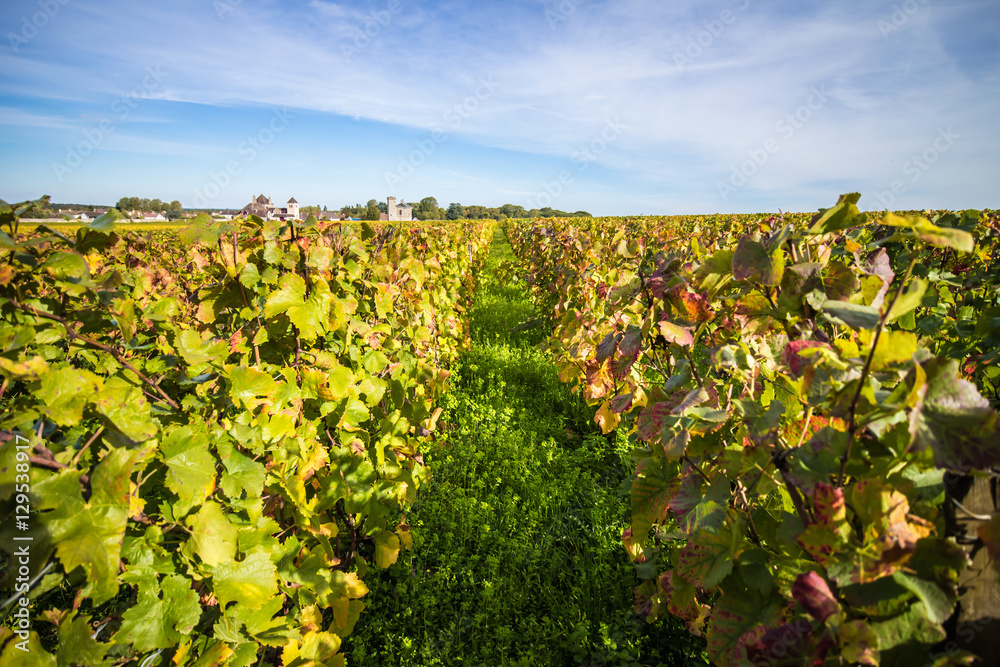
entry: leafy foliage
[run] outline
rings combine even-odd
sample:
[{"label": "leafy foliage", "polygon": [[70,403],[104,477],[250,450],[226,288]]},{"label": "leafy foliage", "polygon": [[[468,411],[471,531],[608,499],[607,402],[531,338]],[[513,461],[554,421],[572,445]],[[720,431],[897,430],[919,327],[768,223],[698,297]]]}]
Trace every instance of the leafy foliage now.
[{"label": "leafy foliage", "polygon": [[[17,218],[39,203],[1,205],[3,267],[0,271],[0,360],[3,443],[0,460],[11,462],[15,433],[26,438],[31,452],[30,500],[31,565],[33,617],[51,619],[51,632],[30,639],[38,660],[60,659],[148,663],[157,651],[178,664],[344,664],[340,646],[363,611],[368,570],[390,566],[412,542],[403,511],[428,475],[419,448],[436,426],[437,402],[448,383],[448,367],[469,343],[464,314],[471,296],[472,272],[493,234],[491,224],[466,222],[437,227],[266,222],[254,217],[221,224],[201,215],[178,235],[117,233],[115,212],[79,228],[73,238],[43,227],[30,236],[19,232]],[[16,467],[0,467],[5,515],[13,509]],[[97,633],[86,629],[90,619],[100,619]],[[62,591],[79,589],[75,600]]]},{"label": "leafy foliage", "polygon": [[[684,620],[693,634],[707,633],[709,656],[717,665],[814,664],[839,658],[874,665],[891,653],[938,642],[956,602],[958,576],[969,560],[944,533],[942,470],[983,471],[1000,466],[1000,421],[987,396],[997,401],[996,330],[1000,301],[995,263],[1000,228],[996,214],[887,215],[876,220],[858,211],[856,192],[812,217],[728,218],[617,219],[507,223],[508,232],[542,309],[551,315],[555,329],[545,347],[555,355],[562,379],[573,384],[595,411],[595,422],[605,431],[626,434],[635,445],[631,524],[624,545],[637,563],[639,611],[651,621],[668,611]],[[985,544],[996,546],[992,522],[979,529]]]}]

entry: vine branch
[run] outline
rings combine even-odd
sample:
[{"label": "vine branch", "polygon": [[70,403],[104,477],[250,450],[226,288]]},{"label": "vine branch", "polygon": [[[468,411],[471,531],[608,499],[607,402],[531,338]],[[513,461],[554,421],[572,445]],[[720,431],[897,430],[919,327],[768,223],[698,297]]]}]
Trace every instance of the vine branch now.
[{"label": "vine branch", "polygon": [[6,301],[15,308],[40,318],[55,321],[62,325],[70,337],[97,348],[111,355],[119,362],[157,392],[163,400],[175,410],[180,410],[179,405],[164,392],[158,385],[128,362],[121,353],[114,349],[77,332],[69,321],[65,318],[47,313],[27,305],[19,303],[7,297]]}]

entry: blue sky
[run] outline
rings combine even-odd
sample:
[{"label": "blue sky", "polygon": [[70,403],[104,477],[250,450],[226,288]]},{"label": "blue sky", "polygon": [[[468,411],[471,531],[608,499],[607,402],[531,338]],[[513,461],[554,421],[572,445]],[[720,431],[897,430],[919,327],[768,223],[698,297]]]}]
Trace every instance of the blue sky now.
[{"label": "blue sky", "polygon": [[13,202],[48,194],[58,202],[115,203],[122,195],[178,200],[188,207],[239,208],[257,193],[333,208],[392,195],[412,202],[431,195],[441,203],[517,204],[610,215],[814,210],[832,204],[841,192],[860,191],[865,209],[1000,208],[1000,4],[993,0],[918,0],[871,2],[574,0],[494,2],[271,0],[173,0],[169,3],[114,0],[4,0],[0,20],[0,197]]}]

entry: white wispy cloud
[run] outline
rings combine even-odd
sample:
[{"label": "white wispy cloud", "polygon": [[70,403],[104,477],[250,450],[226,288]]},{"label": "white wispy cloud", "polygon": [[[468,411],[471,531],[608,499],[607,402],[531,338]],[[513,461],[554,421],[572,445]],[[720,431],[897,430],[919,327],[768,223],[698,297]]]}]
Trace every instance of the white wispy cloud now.
[{"label": "white wispy cloud", "polygon": [[[991,3],[955,1],[922,5],[900,23],[892,3],[760,3],[755,0],[655,3],[647,0],[585,1],[553,23],[557,2],[516,2],[504,5],[405,1],[363,3],[316,0],[293,6],[278,1],[228,0],[230,9],[220,16],[210,4],[181,0],[170,5],[76,1],[62,12],[36,43],[16,54],[0,51],[5,87],[19,96],[62,95],[90,100],[92,106],[127,93],[142,81],[144,67],[161,67],[170,74],[147,97],[221,107],[284,106],[370,120],[426,131],[438,128],[484,146],[571,160],[589,145],[599,145],[608,122],[626,128],[593,157],[594,163],[632,175],[636,180],[690,194],[688,202],[711,203],[716,186],[771,141],[778,145],[737,196],[779,197],[821,191],[827,184],[854,181],[871,188],[893,177],[898,164],[949,125],[966,138],[949,154],[963,166],[936,169],[933,181],[975,190],[985,178],[997,178],[995,111],[1000,101],[1000,75],[972,67],[962,49],[962,30],[991,9]],[[0,109],[0,122],[62,124],[58,118]],[[482,80],[497,84],[482,96]],[[115,39],[78,38],[113,33]],[[998,63],[995,47],[985,58]],[[933,191],[929,177],[920,186]]]}]

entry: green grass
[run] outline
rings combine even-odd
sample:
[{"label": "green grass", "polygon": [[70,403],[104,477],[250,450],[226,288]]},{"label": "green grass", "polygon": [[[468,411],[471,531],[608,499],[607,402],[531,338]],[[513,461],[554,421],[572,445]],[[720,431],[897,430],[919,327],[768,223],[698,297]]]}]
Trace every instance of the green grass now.
[{"label": "green grass", "polygon": [[386,571],[368,576],[368,606],[347,645],[352,665],[680,665],[701,654],[701,646],[676,624],[647,625],[632,613],[635,575],[619,539],[627,521],[628,500],[618,493],[630,470],[628,442],[601,436],[591,424],[592,410],[560,382],[548,358],[534,347],[546,335],[543,326],[518,327],[537,318],[527,292],[510,273],[510,247],[499,234],[471,313],[473,346],[455,370],[452,390],[445,396],[439,436],[426,453],[432,476],[408,516],[415,546]]}]

